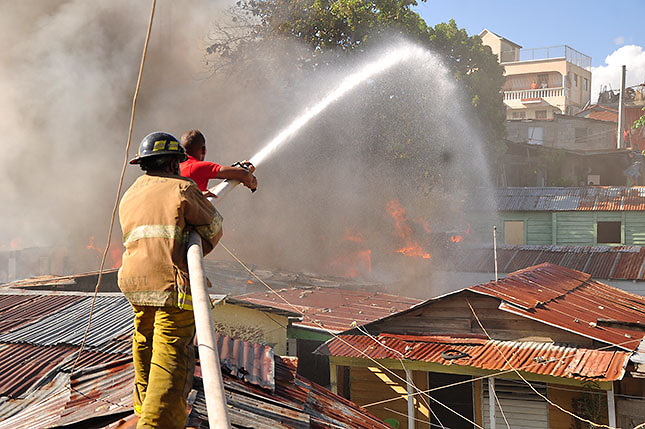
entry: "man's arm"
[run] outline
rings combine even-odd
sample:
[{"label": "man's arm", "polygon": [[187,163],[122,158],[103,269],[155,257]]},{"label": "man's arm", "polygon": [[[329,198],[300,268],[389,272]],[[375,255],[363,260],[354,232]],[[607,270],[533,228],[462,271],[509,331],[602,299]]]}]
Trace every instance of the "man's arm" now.
[{"label": "man's arm", "polygon": [[235,180],[241,182],[245,186],[252,190],[257,189],[257,178],[253,175],[254,167],[249,163],[249,169],[241,167],[227,166],[221,166],[221,167],[214,178],[220,179],[224,179]]},{"label": "man's arm", "polygon": [[202,238],[202,246],[205,255],[212,251],[222,237],[222,217],[208,200],[204,197],[199,189],[195,185],[191,185],[183,194],[183,208],[184,218],[187,224],[194,227]]}]

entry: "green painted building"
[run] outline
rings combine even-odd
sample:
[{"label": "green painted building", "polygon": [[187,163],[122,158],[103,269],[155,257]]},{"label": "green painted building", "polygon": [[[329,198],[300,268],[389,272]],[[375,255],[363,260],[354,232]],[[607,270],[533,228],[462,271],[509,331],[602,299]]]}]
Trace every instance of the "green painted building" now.
[{"label": "green painted building", "polygon": [[631,187],[607,187],[593,186],[581,187],[500,188],[495,191],[497,214],[481,217],[480,223],[472,226],[481,238],[491,237],[492,226],[497,226],[498,243],[512,245],[554,245],[577,246],[614,245],[645,245],[645,186]]}]

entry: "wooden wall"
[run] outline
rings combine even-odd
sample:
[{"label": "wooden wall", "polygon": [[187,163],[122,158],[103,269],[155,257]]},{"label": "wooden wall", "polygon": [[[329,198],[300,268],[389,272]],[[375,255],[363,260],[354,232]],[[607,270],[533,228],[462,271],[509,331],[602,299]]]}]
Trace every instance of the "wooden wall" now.
[{"label": "wooden wall", "polygon": [[398,334],[411,334],[426,335],[470,333],[484,334],[467,304],[469,301],[489,334],[494,338],[500,340],[511,340],[545,338],[549,338],[555,342],[583,346],[591,346],[593,341],[587,338],[497,309],[500,303],[498,299],[465,291],[454,295],[449,296],[411,312],[393,317],[385,321],[370,325],[370,330],[377,333],[384,332]]},{"label": "wooden wall", "polygon": [[[401,423],[401,428],[407,428],[407,390],[406,383],[380,367],[350,367],[350,392],[349,399],[360,406],[400,396],[400,399],[369,407],[370,412],[381,419],[394,418]],[[414,400],[415,406],[415,429],[429,429],[429,424],[423,422],[428,420],[429,412],[424,401],[420,400],[420,396],[416,395]],[[428,385],[428,377],[427,372],[413,371],[412,380],[419,390],[426,390]],[[405,372],[401,370],[391,370],[405,381]],[[395,412],[390,411],[385,408],[393,409]]]}]

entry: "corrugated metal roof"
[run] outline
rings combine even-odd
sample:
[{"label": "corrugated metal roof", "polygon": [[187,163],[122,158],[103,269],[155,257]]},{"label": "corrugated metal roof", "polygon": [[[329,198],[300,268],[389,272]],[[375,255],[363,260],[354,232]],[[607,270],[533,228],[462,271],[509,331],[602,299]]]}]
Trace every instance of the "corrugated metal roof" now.
[{"label": "corrugated metal roof", "polygon": [[[352,290],[337,288],[312,287],[310,288],[296,288],[282,289],[278,292],[285,300],[299,308],[304,316],[302,321],[294,322],[293,326],[320,329],[317,323],[334,332],[340,332],[351,328],[353,321],[361,325],[373,321],[397,312],[408,309],[421,302],[422,300],[372,291],[360,290]],[[234,297],[238,300],[285,309],[293,311],[292,307],[286,304],[281,298],[270,292],[259,292]]]},{"label": "corrugated metal roof", "polygon": [[[491,370],[507,370],[513,367],[527,372],[558,377],[610,381],[622,379],[631,352],[596,350],[556,345],[551,343],[486,340],[478,338],[462,338],[451,336],[442,337],[403,336],[388,334],[381,334],[373,338],[363,335],[341,335],[339,339],[331,339],[317,350],[321,353],[334,356],[381,359],[404,359],[413,361],[432,362],[444,365],[459,365]],[[508,359],[510,367],[504,358]]]},{"label": "corrugated metal roof", "polygon": [[[30,343],[42,345],[55,345],[62,344],[81,345],[88,320],[92,298],[86,297],[66,307],[61,311],[9,332],[0,334],[0,342],[13,342]],[[97,296],[91,326],[86,344],[87,347],[99,347],[105,345],[115,336],[132,330],[133,311],[126,298],[122,296],[109,297],[105,296]]]},{"label": "corrugated metal roof", "polygon": [[72,353],[73,349],[69,347],[39,347],[28,344],[2,344],[0,347],[0,381],[0,395],[14,398],[18,397],[24,393],[36,382],[46,374],[61,363],[64,359]]},{"label": "corrugated metal roof", "polygon": [[83,299],[82,297],[74,296],[63,296],[15,295],[0,295],[0,333],[5,333],[56,312]]},{"label": "corrugated metal roof", "polygon": [[[628,324],[645,325],[645,298],[592,280],[588,274],[551,264],[543,264],[512,273],[500,280],[466,288],[470,291],[498,298],[503,301],[499,308],[524,317],[535,320],[628,350],[635,351],[645,335],[644,330],[630,329]],[[599,325],[598,320],[613,320],[626,327],[608,327]]]},{"label": "corrugated metal roof", "polygon": [[240,340],[216,333],[216,338],[220,359],[220,363],[224,370],[232,376],[267,389],[273,390],[275,388],[274,367],[274,352],[272,347]]},{"label": "corrugated metal roof", "polygon": [[589,187],[539,187],[523,188],[517,187],[499,188],[494,191],[498,211],[634,211],[645,210],[645,186],[624,187],[620,186],[591,186]]},{"label": "corrugated metal roof", "polygon": [[[645,273],[641,273],[645,264],[645,246],[545,246],[533,245],[517,246],[503,245],[498,250],[498,267],[501,272],[512,272],[545,262],[588,273],[594,278],[630,280],[642,280]],[[475,272],[494,272],[494,266],[492,260],[494,250],[490,248],[469,248],[465,247],[457,250],[457,263],[448,265],[447,269],[460,271]]]},{"label": "corrugated metal roof", "polygon": [[[296,365],[288,359],[276,358],[276,386],[275,393],[253,388],[225,377],[225,386],[229,408],[232,423],[243,427],[270,428],[286,426],[296,428],[315,428],[346,427],[359,429],[380,428],[386,429],[390,427],[361,407],[296,374]],[[204,421],[207,417],[203,390],[199,389],[197,397],[190,415]]]}]

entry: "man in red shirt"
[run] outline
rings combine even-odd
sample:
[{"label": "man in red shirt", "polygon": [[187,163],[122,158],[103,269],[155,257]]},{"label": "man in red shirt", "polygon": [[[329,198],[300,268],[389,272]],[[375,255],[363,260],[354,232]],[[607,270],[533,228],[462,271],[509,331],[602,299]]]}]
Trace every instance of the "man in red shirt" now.
[{"label": "man in red shirt", "polygon": [[188,130],[181,138],[181,144],[185,149],[188,159],[180,164],[180,174],[193,180],[206,197],[216,197],[208,191],[208,181],[211,179],[227,179],[239,181],[245,186],[254,191],[257,187],[257,178],[252,174],[256,168],[247,161],[241,163],[245,167],[226,166],[222,166],[216,163],[205,161],[206,149],[205,138],[201,132],[197,130]]}]

